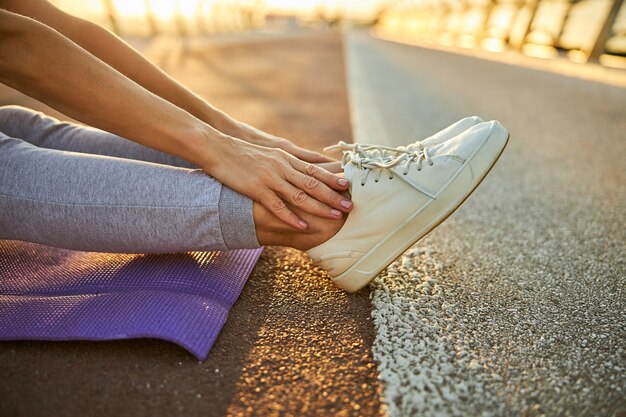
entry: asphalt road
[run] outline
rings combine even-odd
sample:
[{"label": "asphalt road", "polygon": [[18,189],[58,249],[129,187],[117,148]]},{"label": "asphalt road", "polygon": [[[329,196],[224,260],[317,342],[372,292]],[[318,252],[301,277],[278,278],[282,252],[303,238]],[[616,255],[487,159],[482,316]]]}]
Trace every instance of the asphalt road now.
[{"label": "asphalt road", "polygon": [[509,129],[512,139],[497,165],[469,199],[451,217],[392,265],[373,285],[373,313],[377,335],[373,347],[391,416],[626,416],[626,182],[626,89],[522,67],[375,39],[364,33],[352,33],[345,37],[354,141],[401,144],[427,136],[468,114],[501,121]]}]

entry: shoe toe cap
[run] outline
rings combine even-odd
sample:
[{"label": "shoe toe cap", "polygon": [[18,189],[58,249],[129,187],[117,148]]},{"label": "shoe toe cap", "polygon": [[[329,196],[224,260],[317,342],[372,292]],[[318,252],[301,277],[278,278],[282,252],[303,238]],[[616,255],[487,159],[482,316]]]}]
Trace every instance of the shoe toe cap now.
[{"label": "shoe toe cap", "polygon": [[435,151],[433,156],[454,156],[466,159],[470,158],[485,142],[490,136],[496,126],[497,122],[493,121],[476,124],[455,137],[441,144]]}]

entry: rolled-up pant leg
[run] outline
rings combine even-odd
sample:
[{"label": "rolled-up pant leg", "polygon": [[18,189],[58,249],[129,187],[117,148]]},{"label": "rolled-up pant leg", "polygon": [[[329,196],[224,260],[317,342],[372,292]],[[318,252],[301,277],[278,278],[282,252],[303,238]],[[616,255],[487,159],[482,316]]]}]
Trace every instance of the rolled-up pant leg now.
[{"label": "rolled-up pant leg", "polygon": [[155,253],[197,250],[220,250],[257,247],[251,200],[231,190],[185,161],[150,149],[102,131],[64,123],[21,108],[0,108],[0,160],[0,238],[23,240],[72,249],[91,251],[136,253]]}]

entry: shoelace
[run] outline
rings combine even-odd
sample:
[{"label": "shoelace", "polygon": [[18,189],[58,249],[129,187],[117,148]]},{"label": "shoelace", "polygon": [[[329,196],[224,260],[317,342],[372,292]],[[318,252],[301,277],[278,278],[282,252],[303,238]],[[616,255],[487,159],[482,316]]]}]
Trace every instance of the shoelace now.
[{"label": "shoelace", "polygon": [[387,153],[396,153],[399,151],[408,151],[423,150],[426,148],[418,141],[407,146],[391,147],[381,145],[354,143],[347,143],[344,141],[339,141],[338,143],[324,148],[324,151],[334,151],[338,150],[345,151],[351,151],[363,155],[367,153],[374,153],[378,152],[381,156]]},{"label": "shoelace", "polygon": [[407,175],[411,164],[416,162],[418,171],[422,170],[422,161],[426,161],[431,166],[434,164],[426,148],[419,142],[405,146],[395,148],[381,145],[357,144],[359,143],[351,144],[341,141],[338,144],[325,148],[324,151],[333,150],[343,150],[343,155],[341,163],[343,169],[348,163],[352,163],[358,167],[367,171],[365,176],[361,178],[361,185],[364,186],[372,169],[377,171],[374,181],[378,182],[384,169],[389,170],[389,179],[394,178],[390,169],[403,162],[404,164],[403,175]]}]

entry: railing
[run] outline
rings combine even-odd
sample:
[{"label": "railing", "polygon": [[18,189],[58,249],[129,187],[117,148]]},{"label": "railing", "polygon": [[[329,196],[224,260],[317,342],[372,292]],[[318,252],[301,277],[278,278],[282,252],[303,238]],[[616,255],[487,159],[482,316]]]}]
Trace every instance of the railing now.
[{"label": "railing", "polygon": [[148,36],[160,34],[176,34],[184,36],[194,34],[233,32],[256,29],[264,25],[266,11],[262,0],[52,0],[58,7],[109,28],[119,35],[140,36]]},{"label": "railing", "polygon": [[404,0],[393,4],[381,13],[376,29],[381,33],[390,36],[410,37],[421,41],[470,48],[480,48],[491,51],[519,50],[530,56],[549,58],[563,54],[573,61],[580,62],[596,61],[612,66],[626,67],[626,8],[621,0],[482,0],[448,1]]}]

